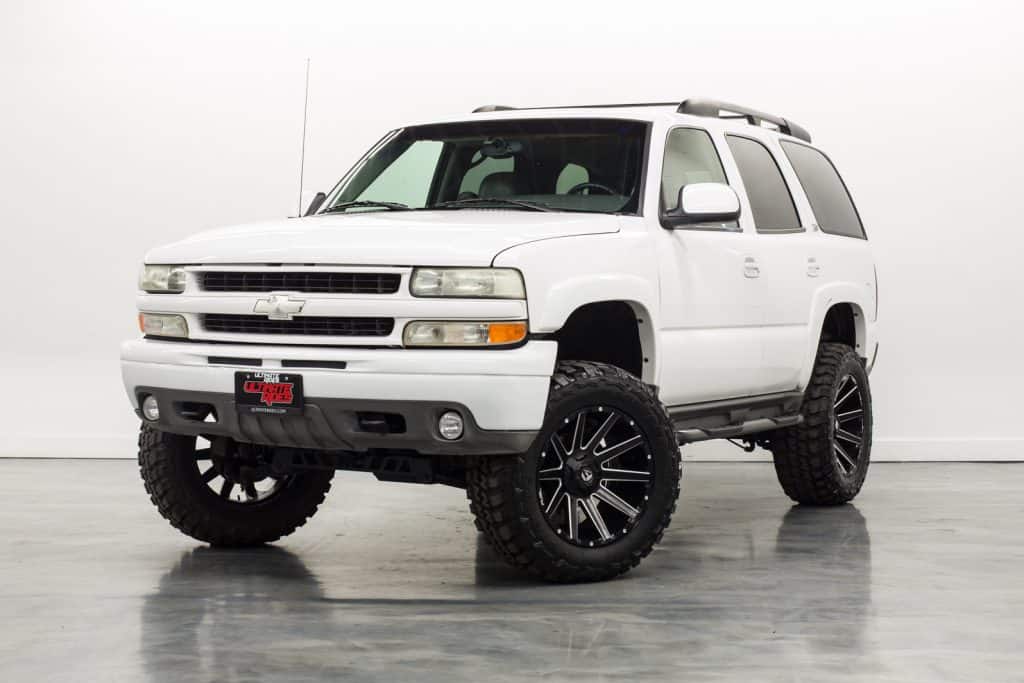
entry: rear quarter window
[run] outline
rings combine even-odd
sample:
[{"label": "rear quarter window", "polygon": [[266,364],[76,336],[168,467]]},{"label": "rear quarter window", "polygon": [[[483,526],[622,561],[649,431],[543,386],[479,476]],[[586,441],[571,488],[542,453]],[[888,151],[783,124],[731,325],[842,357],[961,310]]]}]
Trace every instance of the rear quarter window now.
[{"label": "rear quarter window", "polygon": [[781,140],[781,145],[794,170],[807,197],[821,230],[826,233],[866,239],[866,235],[854,204],[846,186],[832,162],[822,153],[815,149],[801,144]]}]

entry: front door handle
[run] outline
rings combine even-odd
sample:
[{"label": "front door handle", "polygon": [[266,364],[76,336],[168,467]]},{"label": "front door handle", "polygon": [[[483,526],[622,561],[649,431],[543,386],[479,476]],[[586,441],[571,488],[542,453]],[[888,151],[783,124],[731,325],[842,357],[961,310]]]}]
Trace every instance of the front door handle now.
[{"label": "front door handle", "polygon": [[807,264],[807,269],[806,273],[808,277],[817,278],[820,274],[821,269],[815,257],[809,257]]},{"label": "front door handle", "polygon": [[755,258],[753,257],[746,257],[744,261],[744,276],[747,278],[758,278],[760,275],[760,270]]}]

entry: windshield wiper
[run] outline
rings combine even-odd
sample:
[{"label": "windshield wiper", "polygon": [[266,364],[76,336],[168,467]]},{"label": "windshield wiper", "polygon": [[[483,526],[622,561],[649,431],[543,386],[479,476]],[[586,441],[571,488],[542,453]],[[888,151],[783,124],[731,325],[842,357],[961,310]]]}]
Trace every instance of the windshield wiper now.
[{"label": "windshield wiper", "polygon": [[344,211],[350,208],[364,207],[383,208],[390,210],[410,210],[409,206],[405,204],[397,202],[375,201],[361,200],[363,201],[349,201],[336,204],[326,209],[321,213],[328,213]]},{"label": "windshield wiper", "polygon": [[493,206],[515,207],[530,210],[548,212],[555,211],[551,207],[543,203],[526,200],[505,198],[474,197],[441,202],[430,205],[425,209],[451,209]]}]

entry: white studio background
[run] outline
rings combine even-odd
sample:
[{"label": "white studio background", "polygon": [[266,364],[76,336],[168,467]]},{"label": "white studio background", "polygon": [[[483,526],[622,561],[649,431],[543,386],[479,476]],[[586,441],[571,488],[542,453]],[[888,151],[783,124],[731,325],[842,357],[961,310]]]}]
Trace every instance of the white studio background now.
[{"label": "white studio background", "polygon": [[[118,343],[136,333],[133,299],[137,270],[146,249],[216,225],[295,214],[304,66],[312,58],[306,188],[327,189],[386,129],[491,102],[523,105],[673,100],[698,95],[736,101],[790,117],[806,126],[840,166],[864,217],[878,262],[884,331],[874,381],[877,458],[1010,459],[1024,455],[1024,424],[1019,418],[1021,378],[1019,340],[1024,332],[1021,197],[1024,180],[1024,145],[1019,134],[1024,112],[1024,48],[1020,38],[1021,12],[1013,2],[829,2],[573,3],[565,2],[293,3],[127,0],[87,3],[4,0],[0,4],[0,222],[0,456],[133,456],[136,422],[119,383]],[[730,448],[714,445],[690,453],[733,458]]]}]

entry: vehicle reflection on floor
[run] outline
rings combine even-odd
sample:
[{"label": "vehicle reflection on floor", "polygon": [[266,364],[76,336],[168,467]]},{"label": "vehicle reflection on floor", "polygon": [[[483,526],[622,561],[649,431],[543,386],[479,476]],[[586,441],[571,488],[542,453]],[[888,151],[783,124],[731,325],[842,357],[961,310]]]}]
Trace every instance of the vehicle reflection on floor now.
[{"label": "vehicle reflection on floor", "polygon": [[463,491],[448,488],[379,483],[364,475],[339,475],[322,511],[296,534],[273,547],[244,550],[213,550],[176,533],[149,507],[133,462],[0,461],[0,680],[206,681],[324,680],[448,682],[518,679],[836,681],[917,680],[1011,681],[1024,666],[1020,635],[1024,630],[1024,527],[1019,523],[1024,474],[1022,465],[873,465],[867,488],[855,504],[827,509],[796,508],[780,493],[770,464],[688,464],[678,511],[663,541],[641,567],[622,578],[601,584],[553,585],[534,582],[507,567],[474,529]]},{"label": "vehicle reflection on floor", "polygon": [[[419,680],[472,677],[488,658],[516,654],[528,660],[530,671],[567,674],[582,670],[598,676],[605,670],[636,666],[657,670],[683,666],[688,656],[717,651],[735,666],[735,644],[744,641],[748,657],[768,657],[795,667],[816,652],[861,656],[871,588],[870,540],[864,518],[854,506],[820,510],[792,507],[781,517],[773,545],[762,550],[760,538],[735,534],[717,548],[673,543],[671,567],[601,585],[541,586],[505,566],[483,538],[477,535],[473,595],[467,598],[376,594],[369,585],[366,597],[332,598],[299,556],[281,548],[224,551],[201,547],[186,553],[160,580],[157,592],[144,602],[140,653],[153,680],[288,678],[298,671],[338,677],[357,670],[382,677],[399,673]],[[439,670],[421,670],[437,661],[446,662]]]}]

